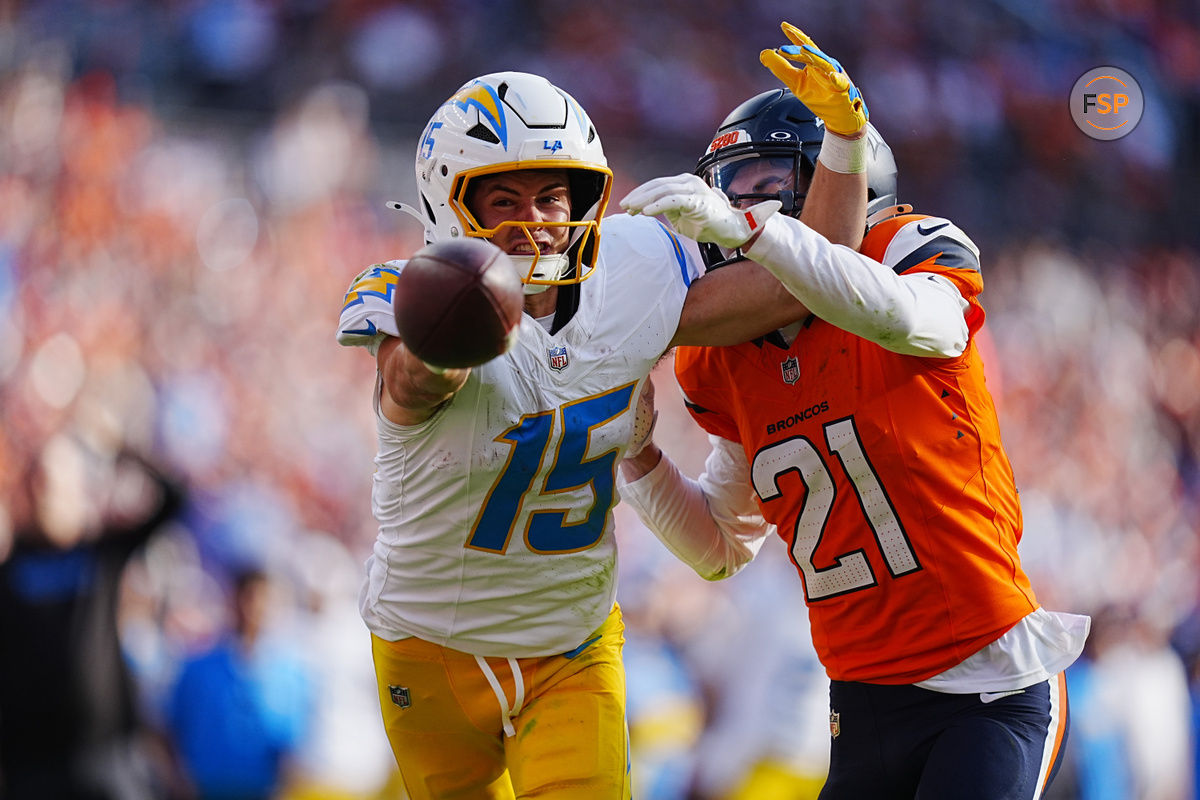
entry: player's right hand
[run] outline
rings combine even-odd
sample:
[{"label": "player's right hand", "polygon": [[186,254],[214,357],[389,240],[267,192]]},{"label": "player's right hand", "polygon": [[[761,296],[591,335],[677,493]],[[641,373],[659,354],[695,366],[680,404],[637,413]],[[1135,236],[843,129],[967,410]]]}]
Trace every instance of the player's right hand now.
[{"label": "player's right hand", "polygon": [[714,243],[729,249],[740,248],[759,232],[767,219],[781,208],[782,204],[777,200],[763,201],[744,210],[734,208],[725,194],[707,184],[695,174],[683,174],[650,180],[636,188],[620,201],[622,208],[632,215],[641,214],[648,216],[664,215],[677,232],[696,241]]},{"label": "player's right hand", "polygon": [[810,37],[791,24],[783,21],[781,28],[792,44],[761,51],[760,62],[792,91],[795,96],[817,116],[821,118],[830,132],[851,138],[857,137],[866,125],[869,113],[861,94],[838,61],[821,51]]}]

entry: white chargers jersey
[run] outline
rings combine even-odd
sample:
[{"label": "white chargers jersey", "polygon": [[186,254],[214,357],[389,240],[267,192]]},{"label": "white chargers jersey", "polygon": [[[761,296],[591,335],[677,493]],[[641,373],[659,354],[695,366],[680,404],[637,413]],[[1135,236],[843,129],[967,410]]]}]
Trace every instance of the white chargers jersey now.
[{"label": "white chargers jersey", "polygon": [[[617,501],[616,472],[632,432],[636,397],[675,332],[688,285],[698,273],[699,256],[694,243],[678,238],[654,219],[617,215],[604,220],[598,269],[582,284],[580,306],[571,321],[553,336],[527,314],[521,320],[517,342],[508,353],[472,370],[464,387],[428,420],[415,426],[399,426],[383,417],[375,400],[378,446],[372,506],[380,527],[359,602],[368,629],[388,641],[412,635],[475,655],[506,657],[550,656],[575,649],[606,619],[616,599],[616,551],[611,510]],[[403,262],[389,262],[362,273],[347,295],[339,331],[341,344],[371,346],[389,326],[391,290]]]}]

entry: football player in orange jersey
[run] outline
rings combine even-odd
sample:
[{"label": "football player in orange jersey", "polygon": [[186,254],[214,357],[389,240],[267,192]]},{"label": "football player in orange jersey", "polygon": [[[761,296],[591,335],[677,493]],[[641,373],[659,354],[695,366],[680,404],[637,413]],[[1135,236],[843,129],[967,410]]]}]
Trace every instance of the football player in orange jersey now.
[{"label": "football player in orange jersey", "polygon": [[[890,150],[868,121],[858,93],[814,98],[805,83],[807,65],[830,60],[804,34],[784,23],[792,45],[762,52],[763,63],[790,88],[753,96],[727,116],[695,174],[656,179],[634,190],[621,203],[629,213],[662,214],[683,234],[705,243],[709,269],[745,258],[775,274],[812,316],[754,342],[724,347],[680,347],[674,367],[687,407],[713,444],[699,481],[684,477],[649,437],[622,463],[622,495],[669,549],[709,580],[730,576],[752,559],[772,526],[784,539],[803,582],[815,648],[830,678],[831,764],[821,800],[933,797],[1040,798],[1059,763],[1067,727],[1064,670],[1080,653],[1091,621],[1086,617],[1048,611],[1039,605],[1017,555],[1022,526],[1020,504],[975,340],[985,319],[978,249],[949,219],[918,214],[896,203],[896,169]],[[867,171],[869,194],[864,238],[858,250],[832,244],[796,219],[817,161],[838,172]],[[824,140],[822,128],[860,138]],[[652,394],[642,402],[642,419],[652,418]]]}]

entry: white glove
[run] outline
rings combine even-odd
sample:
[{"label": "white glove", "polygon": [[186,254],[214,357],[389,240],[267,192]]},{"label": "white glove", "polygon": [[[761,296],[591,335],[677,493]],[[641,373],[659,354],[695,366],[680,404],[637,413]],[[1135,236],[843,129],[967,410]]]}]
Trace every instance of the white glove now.
[{"label": "white glove", "polygon": [[657,178],[640,185],[619,202],[629,214],[664,215],[677,232],[696,241],[714,243],[730,250],[742,247],[782,205],[778,200],[764,201],[744,210],[735,209],[723,193],[711,187],[695,174],[683,174],[678,176]]}]

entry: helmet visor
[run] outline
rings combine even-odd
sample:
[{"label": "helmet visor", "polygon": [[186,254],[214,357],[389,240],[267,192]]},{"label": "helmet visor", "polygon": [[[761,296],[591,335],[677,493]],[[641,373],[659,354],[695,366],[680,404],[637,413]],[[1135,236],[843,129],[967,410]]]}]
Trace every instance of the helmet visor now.
[{"label": "helmet visor", "polygon": [[784,214],[798,211],[811,183],[812,173],[805,160],[796,152],[786,154],[766,155],[751,153],[720,160],[701,172],[701,177],[709,184],[725,193],[736,207],[743,208],[763,200],[778,199],[784,202]]},{"label": "helmet visor", "polygon": [[[699,170],[699,175],[710,185],[722,191],[736,208],[744,209],[767,200],[779,200],[782,204],[782,214],[799,215],[811,182],[813,170],[809,162],[797,148],[791,148],[784,152],[765,154],[760,150],[733,154],[715,161]],[[706,266],[710,269],[738,261],[744,257],[740,249],[730,250],[714,244],[700,245]]]}]

